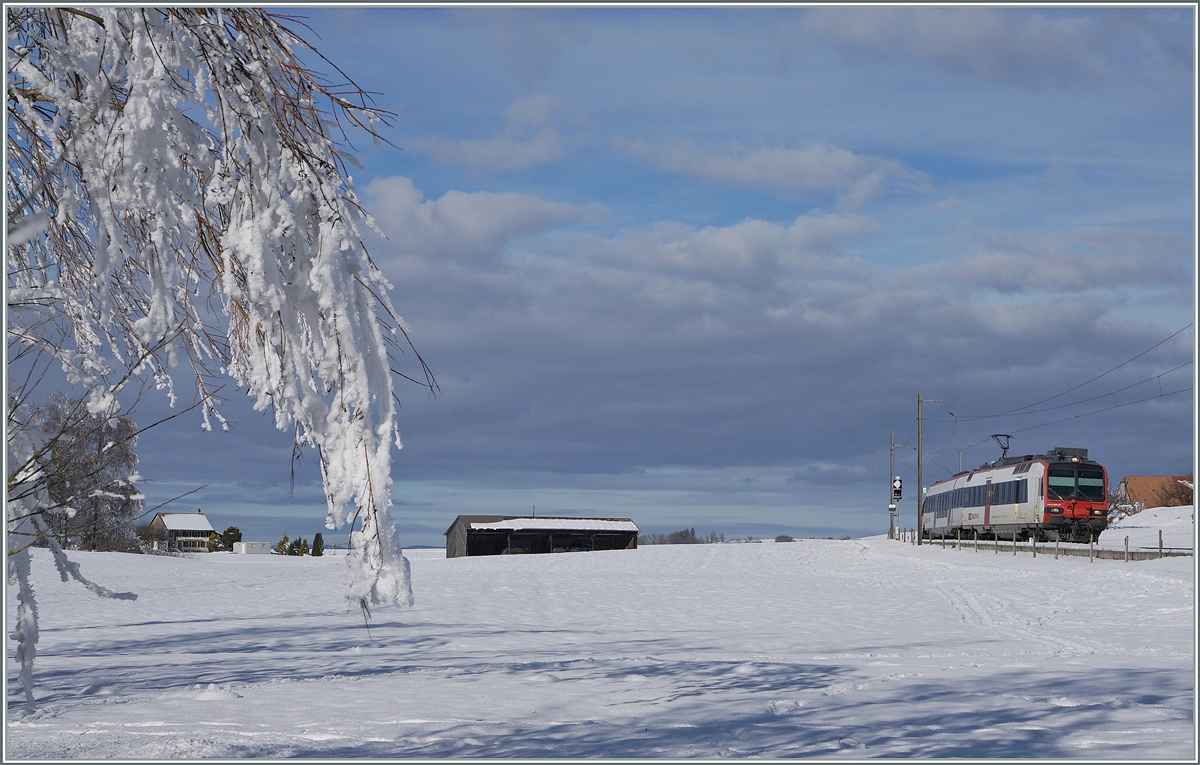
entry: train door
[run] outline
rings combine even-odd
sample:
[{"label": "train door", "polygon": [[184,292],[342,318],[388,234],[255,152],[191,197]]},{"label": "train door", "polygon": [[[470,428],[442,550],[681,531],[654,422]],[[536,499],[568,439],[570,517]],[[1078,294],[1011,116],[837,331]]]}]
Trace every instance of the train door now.
[{"label": "train door", "polygon": [[992,482],[989,477],[984,486],[984,511],[983,520],[985,530],[990,528],[990,517],[992,494]]}]

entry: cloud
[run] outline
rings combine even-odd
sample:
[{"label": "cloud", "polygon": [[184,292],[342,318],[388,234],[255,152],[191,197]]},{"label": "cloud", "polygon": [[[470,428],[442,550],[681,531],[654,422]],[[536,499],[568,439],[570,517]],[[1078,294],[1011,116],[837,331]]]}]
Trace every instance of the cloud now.
[{"label": "cloud", "polygon": [[675,222],[663,221],[648,227],[626,230],[609,239],[592,238],[587,242],[571,241],[570,245],[598,263],[611,264],[626,269],[661,274],[682,282],[705,282],[725,290],[740,288],[761,291],[778,287],[786,278],[829,276],[860,278],[864,266],[859,259],[843,255],[842,250],[848,240],[878,232],[878,224],[870,218],[858,215],[811,213],[800,216],[787,225],[758,219],[748,219],[732,225],[696,228]]},{"label": "cloud", "polygon": [[912,269],[916,278],[938,277],[976,293],[990,291],[1010,295],[1027,293],[1066,294],[1152,286],[1174,286],[1189,280],[1190,276],[1183,264],[1189,245],[1186,236],[1165,232],[1087,229],[1074,233],[1060,244],[1023,242],[1004,232],[976,230],[983,240],[981,250],[975,254]]},{"label": "cloud", "polygon": [[707,153],[687,144],[658,145],[637,141],[627,144],[626,150],[632,156],[650,161],[662,169],[711,181],[735,183],[766,188],[780,193],[803,191],[829,192],[838,194],[839,204],[850,209],[858,207],[890,185],[908,188],[926,188],[926,177],[900,162],[882,157],[858,154],[826,143],[810,143],[801,148],[761,148],[731,156]]},{"label": "cloud", "polygon": [[569,14],[553,10],[524,8],[520,9],[505,8],[501,9],[474,8],[456,10],[453,16],[460,25],[482,31],[483,45],[494,53],[522,82],[531,83],[542,78],[558,64],[568,46],[586,45],[590,39],[590,33],[581,26],[567,21]]},{"label": "cloud", "polygon": [[517,140],[510,131],[491,138],[476,140],[451,140],[439,138],[415,138],[406,141],[406,147],[428,156],[436,162],[489,170],[510,170],[523,169],[553,162],[565,155],[565,143],[553,128],[539,131],[531,137]]},{"label": "cloud", "polygon": [[[878,60],[918,59],[959,74],[988,81],[1035,86],[1088,86],[1111,80],[1176,78],[1191,73],[1191,58],[1181,50],[1183,27],[1190,29],[1190,20],[1181,15],[1112,9],[1053,14],[1024,9],[972,8],[816,8],[807,13],[804,26],[811,32],[853,54]],[[1131,27],[1139,33],[1130,35]]]},{"label": "cloud", "polygon": [[[397,259],[379,261],[400,287],[399,303],[443,388],[435,403],[405,401],[406,471],[424,479],[454,480],[468,463],[475,480],[513,486],[551,476],[562,484],[607,483],[648,470],[733,471],[738,466],[773,467],[775,477],[748,484],[730,476],[728,490],[811,497],[822,486],[857,492],[871,480],[853,465],[905,422],[915,391],[955,399],[954,405],[973,412],[1024,404],[1065,381],[1100,372],[1160,339],[1158,328],[1116,318],[1111,311],[1123,288],[1177,277],[1182,268],[1170,237],[1128,235],[1124,244],[1101,252],[1100,243],[1122,239],[1099,231],[1072,232],[1061,241],[1025,243],[995,232],[977,232],[985,241],[979,253],[929,266],[881,268],[854,254],[857,242],[882,230],[873,219],[863,215],[808,213],[785,223],[751,218],[726,226],[691,226],[671,220],[613,231],[541,229],[545,234],[511,249],[501,271],[454,269],[430,250],[420,257],[426,268],[400,272]],[[956,450],[988,435],[931,426],[928,436]],[[1051,440],[1060,432],[1079,443],[1085,430],[1038,432]],[[524,198],[529,209],[553,203]]]},{"label": "cloud", "polygon": [[586,112],[580,108],[544,93],[536,93],[517,100],[504,110],[503,116],[510,125],[517,126],[526,125],[539,128],[543,128],[560,121],[565,121],[578,124],[586,120]]},{"label": "cloud", "polygon": [[574,219],[583,213],[585,209],[566,204],[546,202],[534,197],[515,193],[471,192],[449,191],[437,200],[425,200],[422,192],[406,176],[375,179],[363,189],[367,197],[367,207],[392,244],[384,249],[407,258],[436,258],[479,265],[494,261],[511,240],[539,233]]},{"label": "cloud", "polygon": [[559,120],[582,121],[582,111],[547,94],[534,94],[518,100],[505,109],[503,116],[507,127],[500,133],[487,139],[467,139],[457,140],[438,137],[415,137],[404,142],[407,148],[430,157],[435,162],[458,165],[481,170],[517,170],[548,164],[567,155],[568,145],[553,124]]}]

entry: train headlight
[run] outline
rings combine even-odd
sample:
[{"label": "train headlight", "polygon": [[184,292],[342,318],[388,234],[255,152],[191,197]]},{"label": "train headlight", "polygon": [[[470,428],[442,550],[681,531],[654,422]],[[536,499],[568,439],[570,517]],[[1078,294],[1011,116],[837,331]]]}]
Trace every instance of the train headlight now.
[{"label": "train headlight", "polygon": [[1061,508],[1049,508],[1049,513],[1059,515],[1063,513],[1063,509]]}]

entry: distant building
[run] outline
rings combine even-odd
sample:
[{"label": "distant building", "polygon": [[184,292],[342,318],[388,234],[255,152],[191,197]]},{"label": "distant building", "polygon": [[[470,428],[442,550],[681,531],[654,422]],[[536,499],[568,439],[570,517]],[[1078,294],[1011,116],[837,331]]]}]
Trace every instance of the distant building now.
[{"label": "distant building", "polygon": [[629,518],[567,518],[477,515],[459,515],[445,533],[447,558],[469,556],[587,551],[596,550],[636,549],[639,529]]},{"label": "distant building", "polygon": [[1192,482],[1192,476],[1128,476],[1120,482],[1117,491],[1119,498],[1147,507],[1181,506],[1188,503],[1188,498],[1192,496],[1192,491],[1189,486]]},{"label": "distant building", "polygon": [[271,544],[267,542],[235,542],[233,551],[238,554],[269,554],[273,551]]},{"label": "distant building", "polygon": [[153,543],[155,549],[164,549],[168,551],[193,552],[207,552],[208,538],[215,530],[201,511],[195,513],[157,513],[149,525],[149,530],[161,540]]}]

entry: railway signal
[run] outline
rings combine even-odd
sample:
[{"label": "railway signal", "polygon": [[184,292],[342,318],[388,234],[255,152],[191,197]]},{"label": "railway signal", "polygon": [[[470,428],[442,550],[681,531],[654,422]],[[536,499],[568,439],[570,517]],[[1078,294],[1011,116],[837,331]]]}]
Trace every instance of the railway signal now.
[{"label": "railway signal", "polygon": [[889,439],[889,476],[893,476],[891,496],[891,500],[888,506],[889,512],[889,539],[899,539],[897,504],[901,498],[902,483],[899,476],[894,473],[895,465],[894,453],[897,448],[915,448],[907,444],[897,447],[894,441],[894,433],[891,433]]}]

